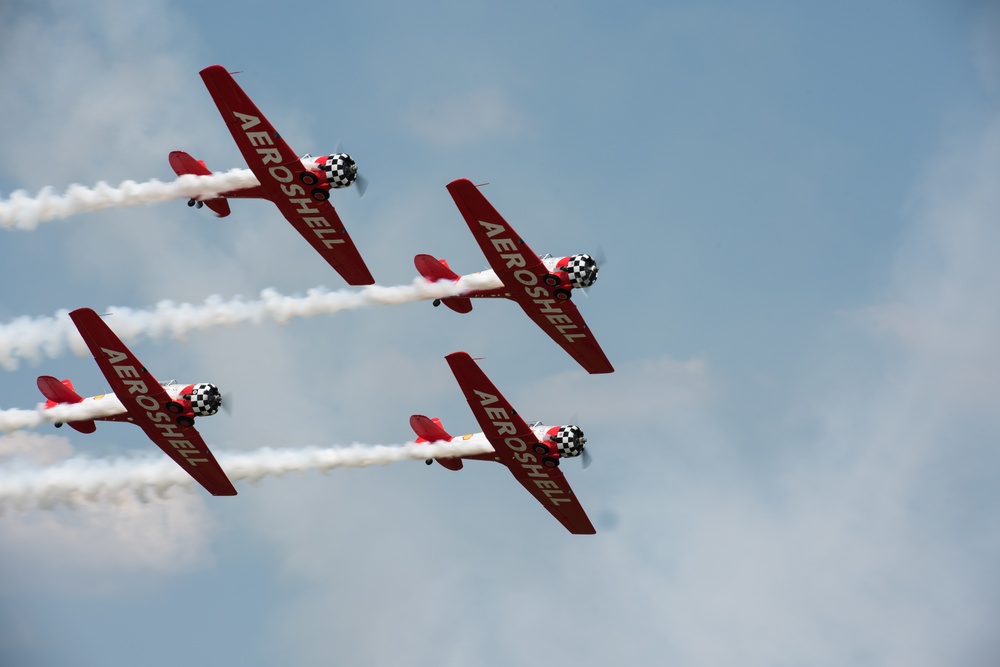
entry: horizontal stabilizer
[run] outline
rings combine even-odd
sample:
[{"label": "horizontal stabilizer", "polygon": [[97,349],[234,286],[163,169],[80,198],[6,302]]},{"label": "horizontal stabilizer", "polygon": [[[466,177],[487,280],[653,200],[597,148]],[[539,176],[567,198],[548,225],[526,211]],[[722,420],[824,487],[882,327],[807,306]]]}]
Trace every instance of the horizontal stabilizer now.
[{"label": "horizontal stabilizer", "polygon": [[436,282],[440,280],[458,281],[460,276],[452,271],[445,260],[439,260],[428,254],[420,254],[415,256],[414,261],[415,267],[422,277],[432,282]]},{"label": "horizontal stabilizer", "polygon": [[203,161],[197,160],[187,153],[182,151],[174,151],[169,154],[169,162],[171,167],[178,176],[189,175],[207,176],[212,174]]},{"label": "horizontal stabilizer", "polygon": [[92,433],[96,431],[96,423],[92,420],[81,420],[83,421],[68,422],[68,425],[79,432],[86,434]]},{"label": "horizontal stabilizer", "polygon": [[439,419],[435,418],[431,419],[423,415],[413,415],[410,419],[410,424],[418,438],[417,442],[427,442],[450,441],[452,438],[443,428]]},{"label": "horizontal stabilizer", "polygon": [[203,200],[205,205],[217,215],[217,217],[227,217],[231,212],[230,206],[226,198],[219,197],[219,198]]},{"label": "horizontal stabilizer", "polygon": [[[449,441],[453,439],[443,428],[439,419],[435,418],[431,419],[423,415],[412,415],[410,419],[410,425],[418,437],[416,443],[427,442]],[[448,458],[444,459],[438,458],[437,462],[449,469],[457,471],[463,468],[463,464],[460,458]]]},{"label": "horizontal stabilizer", "polygon": [[53,404],[68,403],[78,403],[82,401],[82,397],[76,393],[70,380],[66,379],[60,382],[57,378],[50,376],[40,376],[37,380],[37,385],[42,394]]},{"label": "horizontal stabilizer", "polygon": [[467,313],[471,312],[473,307],[471,299],[468,297],[448,297],[442,299],[442,302],[449,308],[458,313]]}]

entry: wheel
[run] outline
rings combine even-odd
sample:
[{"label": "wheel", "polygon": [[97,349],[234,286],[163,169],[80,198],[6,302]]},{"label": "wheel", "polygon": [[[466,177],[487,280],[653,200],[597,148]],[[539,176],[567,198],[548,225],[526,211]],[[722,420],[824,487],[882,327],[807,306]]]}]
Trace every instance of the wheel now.
[{"label": "wheel", "polygon": [[57,428],[61,428],[63,425],[63,423],[61,422],[57,422],[53,425]]},{"label": "wheel", "polygon": [[543,465],[548,468],[555,468],[559,466],[559,462],[556,458],[549,456],[545,456],[542,460]]},{"label": "wheel", "polygon": [[541,443],[537,443],[532,446],[535,452],[540,455],[545,455],[549,453],[549,449],[545,445]]},{"label": "wheel", "polygon": [[567,300],[571,298],[571,292],[564,288],[556,288],[553,293],[554,297],[558,300],[563,301]]},{"label": "wheel", "polygon": [[300,179],[302,183],[308,186],[314,185],[318,183],[318,179],[315,174],[310,171],[300,173]]},{"label": "wheel", "polygon": [[426,461],[425,459],[425,464],[429,466],[432,465],[433,461],[432,459],[427,459]]},{"label": "wheel", "polygon": [[167,411],[173,414],[181,414],[184,410],[183,406],[179,403],[175,401],[171,401],[166,404]]},{"label": "wheel", "polygon": [[197,202],[195,199],[189,199],[187,203],[188,206],[190,207],[194,207]]},{"label": "wheel", "polygon": [[434,299],[432,303],[434,307],[438,307],[442,304],[441,299]]},{"label": "wheel", "polygon": [[561,280],[555,275],[550,273],[545,275],[542,279],[543,283],[551,287],[555,287],[561,284]]},{"label": "wheel", "polygon": [[205,204],[201,201],[197,201],[196,203],[196,207],[197,209],[201,209],[204,205]]},{"label": "wheel", "polygon": [[187,428],[194,425],[194,419],[191,417],[186,415],[182,415],[176,418],[176,424],[183,428]]},{"label": "wheel", "polygon": [[317,201],[328,201],[330,196],[328,191],[322,188],[314,188],[311,193],[313,198]]}]

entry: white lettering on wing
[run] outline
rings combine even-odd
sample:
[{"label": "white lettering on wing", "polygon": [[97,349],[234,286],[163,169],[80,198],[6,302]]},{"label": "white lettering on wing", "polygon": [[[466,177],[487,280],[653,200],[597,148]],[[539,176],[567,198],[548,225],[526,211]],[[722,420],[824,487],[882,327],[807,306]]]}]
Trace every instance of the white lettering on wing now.
[{"label": "white lettering on wing", "polygon": [[160,436],[181,455],[186,463],[193,467],[209,461],[207,451],[203,452],[186,438],[174,422],[172,416],[163,409],[159,400],[150,394],[147,384],[141,379],[126,379],[130,378],[139,378],[141,374],[148,372],[143,368],[136,369],[136,365],[129,359],[129,355],[124,352],[101,348],[106,355],[116,375],[128,389],[128,396],[136,394],[133,399],[136,406],[145,412],[145,416],[158,431]]},{"label": "white lettering on wing", "polygon": [[[513,272],[514,279],[524,288],[525,293],[554,326],[555,331],[571,343],[587,337],[587,333],[579,330],[579,326],[573,322],[571,316],[565,313],[556,300],[550,297],[547,287],[538,284],[538,275],[525,268],[533,258],[526,257],[522,252],[517,250],[519,244],[509,237],[493,238],[507,230],[504,226],[479,219],[479,224],[484,228],[492,246],[498,251],[509,250],[513,252],[501,252],[500,256],[506,263],[506,269],[519,269]],[[505,285],[509,289],[514,290],[515,285]]]},{"label": "white lettering on wing", "polygon": [[517,436],[517,428],[505,406],[486,407],[500,402],[498,396],[477,389],[473,389],[489,420],[496,429],[496,435],[507,435],[511,436],[503,438],[503,444],[513,453],[513,458],[528,478],[532,478],[538,488],[543,490],[545,497],[555,505],[573,501],[569,498],[563,497],[565,493],[550,476],[535,454],[528,450],[528,443],[524,438]]},{"label": "white lettering on wing", "polygon": [[347,241],[343,238],[338,238],[341,232],[333,227],[325,217],[320,216],[320,210],[314,207],[314,199],[301,196],[307,194],[303,187],[293,182],[296,174],[288,165],[296,162],[301,169],[301,161],[293,157],[289,158],[288,164],[282,164],[283,159],[279,147],[275,146],[273,138],[277,135],[270,126],[266,126],[265,131],[249,131],[262,123],[258,116],[232,111],[233,115],[240,121],[242,129],[250,146],[256,153],[262,165],[267,166],[268,175],[280,185],[280,193],[285,197],[285,201],[292,210],[286,209],[289,217],[294,217],[298,220],[290,220],[296,228],[302,231],[312,231],[322,248],[330,249]]}]

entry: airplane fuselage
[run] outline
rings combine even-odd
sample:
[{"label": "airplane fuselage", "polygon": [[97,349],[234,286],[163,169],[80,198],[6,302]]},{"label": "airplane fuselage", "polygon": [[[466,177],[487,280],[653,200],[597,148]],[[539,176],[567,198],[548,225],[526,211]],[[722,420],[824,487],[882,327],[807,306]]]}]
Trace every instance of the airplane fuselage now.
[{"label": "airplane fuselage", "polygon": [[[57,419],[59,423],[69,423],[75,421],[95,420],[100,421],[133,421],[119,398],[113,393],[109,393],[86,397],[75,403],[56,403],[49,401],[46,405],[46,412],[50,418]],[[185,395],[190,395],[191,389],[200,385],[196,383],[183,383],[169,382],[161,385],[171,400],[186,405]]]},{"label": "airplane fuselage", "polygon": [[[476,286],[460,293],[462,297],[479,298],[504,298],[513,299],[512,289],[518,286],[506,286],[493,269],[489,269],[479,272],[461,276],[458,282],[460,288],[467,282]],[[560,270],[557,265],[566,257],[546,257],[541,259],[546,269],[553,274]],[[571,285],[566,286],[571,289]]]}]

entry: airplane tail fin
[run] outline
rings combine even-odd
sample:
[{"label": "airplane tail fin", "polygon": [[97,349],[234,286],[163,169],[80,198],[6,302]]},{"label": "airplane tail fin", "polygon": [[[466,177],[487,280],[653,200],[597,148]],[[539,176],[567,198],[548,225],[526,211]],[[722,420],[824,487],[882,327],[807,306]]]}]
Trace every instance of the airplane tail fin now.
[{"label": "airplane tail fin", "polygon": [[[174,151],[169,154],[169,164],[178,176],[191,174],[201,176],[211,175],[212,173],[202,160],[197,160],[187,153],[182,151]],[[212,199],[200,200],[192,199],[187,203],[192,206],[204,204],[219,217],[227,217],[231,211],[228,201],[225,197],[217,197]]]},{"label": "airplane tail fin", "polygon": [[[414,261],[415,267],[422,277],[429,281],[434,282],[442,280],[458,281],[461,277],[450,269],[445,259],[437,259],[427,254],[420,254],[415,256]],[[434,302],[435,307],[442,303],[457,313],[469,313],[472,309],[471,298],[458,296],[441,299]]]},{"label": "airplane tail fin", "polygon": [[[50,376],[40,376],[37,380],[37,386],[47,400],[45,405],[46,409],[65,403],[73,404],[81,402],[83,398],[76,393],[71,381],[67,378],[60,382],[57,378]],[[82,421],[68,422],[71,427],[82,433],[92,433],[97,429],[94,420],[84,420]]]},{"label": "airplane tail fin", "polygon": [[[418,436],[416,442],[419,443],[445,441],[450,441],[452,438],[443,428],[439,419],[435,418],[431,419],[423,415],[412,415],[410,418],[410,424],[416,435]],[[449,458],[445,459],[436,459],[438,463],[447,468],[456,471],[463,468],[463,462],[458,458]]]}]

